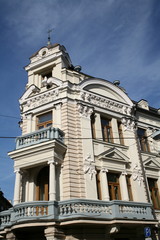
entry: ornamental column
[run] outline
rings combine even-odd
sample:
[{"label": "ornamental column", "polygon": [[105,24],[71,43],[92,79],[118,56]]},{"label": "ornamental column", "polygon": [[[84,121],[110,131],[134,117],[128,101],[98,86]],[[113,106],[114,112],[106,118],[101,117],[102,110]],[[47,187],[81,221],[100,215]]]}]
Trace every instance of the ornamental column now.
[{"label": "ornamental column", "polygon": [[54,160],[50,160],[49,162],[48,160],[49,168],[49,201],[53,201],[56,200],[56,181],[55,166],[56,162]]},{"label": "ornamental column", "polygon": [[16,175],[15,177],[15,181],[14,196],[14,201],[13,205],[20,203],[20,194],[21,180],[21,176],[20,169],[15,169],[15,171],[14,171]]}]

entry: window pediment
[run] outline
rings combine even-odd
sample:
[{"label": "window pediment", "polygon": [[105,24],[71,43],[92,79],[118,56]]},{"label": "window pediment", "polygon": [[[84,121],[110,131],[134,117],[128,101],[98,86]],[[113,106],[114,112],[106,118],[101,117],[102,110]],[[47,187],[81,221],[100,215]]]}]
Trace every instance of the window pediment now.
[{"label": "window pediment", "polygon": [[104,152],[99,155],[98,154],[98,159],[104,161],[111,160],[119,162],[122,162],[126,164],[130,162],[128,157],[123,153],[117,149],[116,148],[112,148]]},{"label": "window pediment", "polygon": [[157,160],[152,157],[147,158],[144,162],[144,167],[146,168],[155,169],[157,169],[155,170],[160,169],[160,165]]},{"label": "window pediment", "polygon": [[32,96],[32,94],[37,93],[41,92],[40,91],[40,89],[36,86],[33,84],[30,86],[29,87],[22,96],[19,101],[20,101],[20,104],[24,102],[28,97]]}]

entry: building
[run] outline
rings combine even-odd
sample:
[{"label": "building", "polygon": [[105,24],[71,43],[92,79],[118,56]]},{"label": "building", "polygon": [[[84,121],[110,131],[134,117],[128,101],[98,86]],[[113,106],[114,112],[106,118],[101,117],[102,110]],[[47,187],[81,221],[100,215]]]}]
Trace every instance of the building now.
[{"label": "building", "polygon": [[8,154],[14,161],[15,178],[14,205],[11,209],[4,211],[0,214],[1,221],[0,234],[5,239],[58,240],[62,239],[71,240],[77,239],[122,240],[141,240],[151,236],[152,239],[159,239],[157,231],[160,218],[159,188],[160,184],[160,147],[159,140],[160,118],[160,110],[149,107],[147,101],[143,100],[136,102],[131,100],[120,85],[119,81],[112,82],[92,77],[81,72],[81,66],[73,66],[69,56],[64,47],[59,44],[49,45],[38,51],[30,57],[30,63],[24,68],[28,73],[28,81],[25,92],[20,99],[22,137],[17,137],[15,150]]},{"label": "building", "polygon": [[11,202],[7,200],[4,196],[3,192],[0,190],[0,212],[6,210],[7,210],[12,207],[12,206]]}]

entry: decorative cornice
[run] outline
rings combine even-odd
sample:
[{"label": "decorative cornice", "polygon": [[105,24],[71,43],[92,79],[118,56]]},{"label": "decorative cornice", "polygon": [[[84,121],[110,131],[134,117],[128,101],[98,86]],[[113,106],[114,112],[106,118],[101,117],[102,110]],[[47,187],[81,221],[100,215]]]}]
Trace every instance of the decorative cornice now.
[{"label": "decorative cornice", "polygon": [[129,116],[131,115],[132,107],[111,99],[105,97],[99,96],[95,94],[82,91],[80,95],[81,100],[82,100],[91,104],[94,105],[107,109],[113,111],[121,113]]},{"label": "decorative cornice", "polygon": [[40,94],[36,96],[29,99],[22,103],[24,105],[30,109],[38,107],[44,104],[52,102],[54,100],[56,99],[54,98],[57,98],[59,94],[59,89],[54,90],[53,88],[51,91],[48,91],[42,94]]}]

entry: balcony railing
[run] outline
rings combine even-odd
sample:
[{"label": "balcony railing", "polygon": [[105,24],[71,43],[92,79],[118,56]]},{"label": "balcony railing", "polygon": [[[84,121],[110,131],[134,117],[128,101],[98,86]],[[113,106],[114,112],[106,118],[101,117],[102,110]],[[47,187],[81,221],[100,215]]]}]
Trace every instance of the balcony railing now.
[{"label": "balcony railing", "polygon": [[36,144],[44,142],[55,139],[60,141],[63,142],[64,132],[57,128],[48,127],[50,128],[44,128],[22,136],[16,138],[16,149],[18,149],[30,146]]},{"label": "balcony railing", "polygon": [[140,220],[140,221],[144,220],[151,221],[155,220],[152,211],[152,205],[148,203],[131,202],[121,201],[115,200],[106,202],[104,201],[80,199],[72,199],[74,200],[60,201],[61,202],[53,201],[47,201],[29,202],[18,204],[6,211],[0,212],[0,223],[1,221],[0,229],[4,229],[6,227],[12,226],[17,223],[24,222],[29,222],[33,220],[40,221],[43,219],[43,221],[53,220],[56,221],[64,221],[80,219],[84,219],[99,220],[108,221],[114,219],[123,219],[124,222],[130,220],[134,221]]}]

